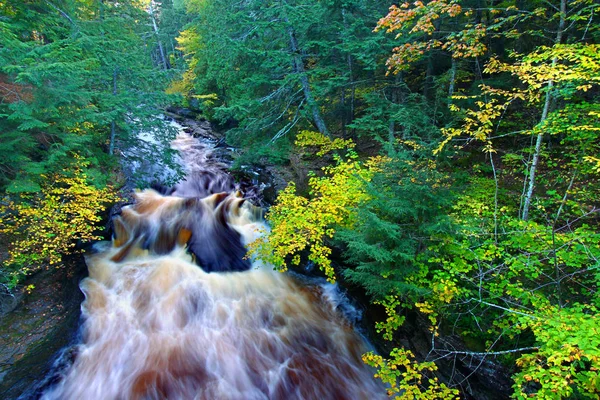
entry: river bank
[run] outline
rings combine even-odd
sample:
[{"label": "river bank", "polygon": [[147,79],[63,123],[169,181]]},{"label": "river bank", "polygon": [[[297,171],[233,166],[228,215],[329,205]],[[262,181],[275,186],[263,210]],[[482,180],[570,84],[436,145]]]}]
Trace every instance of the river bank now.
[{"label": "river bank", "polygon": [[[31,278],[26,284],[34,284],[37,288],[32,295],[26,295],[13,311],[2,318],[0,332],[8,332],[1,337],[7,344],[3,346],[0,391],[4,398],[38,398],[43,388],[52,383],[58,377],[57,371],[65,365],[52,366],[63,355],[62,363],[71,364],[76,354],[76,346],[67,347],[77,342],[77,333],[79,329],[79,305],[83,299],[77,283],[88,274],[81,257],[74,257],[68,267],[59,269],[57,273],[44,272]],[[430,339],[426,323],[415,313],[407,312],[407,318],[398,342],[392,343],[381,341],[375,331],[373,322],[385,318],[380,307],[372,305],[362,290],[347,284],[342,278],[340,282],[343,301],[337,301],[337,306],[375,345],[380,352],[384,353],[394,346],[400,345],[411,350],[419,359],[424,360],[429,356]],[[509,394],[511,381],[501,366],[489,360],[470,356],[441,361],[440,380],[449,382],[457,377],[464,381],[463,392],[466,398],[479,399],[504,399]],[[309,171],[319,169],[314,158],[295,155],[288,165],[271,165],[260,167],[248,167],[232,173],[239,187],[253,203],[267,207],[274,201],[277,192],[291,181],[306,181]],[[210,122],[184,116],[177,116],[180,131],[198,140],[211,148],[211,163],[227,171],[231,166],[236,150],[227,145],[223,135],[213,129]],[[295,270],[298,274],[316,277],[321,275],[307,264]],[[463,345],[449,336],[443,340],[460,350]],[[339,248],[333,256],[339,264],[344,262]],[[113,213],[118,213],[122,205],[131,202],[126,198],[124,203],[115,208]],[[496,382],[494,389],[485,384],[490,381]]]}]

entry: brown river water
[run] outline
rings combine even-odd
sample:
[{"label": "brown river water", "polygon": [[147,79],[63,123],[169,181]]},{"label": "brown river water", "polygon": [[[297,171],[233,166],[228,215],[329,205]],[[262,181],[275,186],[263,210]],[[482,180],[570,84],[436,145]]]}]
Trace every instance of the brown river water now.
[{"label": "brown river water", "polygon": [[82,337],[75,359],[58,383],[46,390],[42,399],[369,399],[384,398],[385,388],[373,378],[374,371],[362,363],[361,356],[369,348],[328,294],[328,284],[307,284],[288,274],[283,274],[256,260],[247,259],[245,246],[269,230],[262,218],[263,211],[247,200],[211,154],[211,146],[181,132],[173,146],[181,152],[182,163],[187,171],[186,179],[171,189],[160,192],[150,189],[135,194],[135,203],[125,207],[115,221],[113,241],[97,243],[94,252],[86,257],[90,276],[80,283],[84,293]]}]

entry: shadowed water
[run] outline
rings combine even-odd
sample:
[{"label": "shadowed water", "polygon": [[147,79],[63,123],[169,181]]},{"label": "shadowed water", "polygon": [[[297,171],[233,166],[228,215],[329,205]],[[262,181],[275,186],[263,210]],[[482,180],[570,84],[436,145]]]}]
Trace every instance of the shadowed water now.
[{"label": "shadowed water", "polygon": [[80,284],[86,298],[83,304],[83,339],[73,363],[60,382],[45,393],[43,399],[381,399],[385,390],[373,379],[373,371],[361,362],[361,354],[367,350],[365,343],[336,308],[321,287],[301,285],[288,275],[273,271],[270,266],[247,260],[245,246],[267,230],[262,218],[262,210],[243,199],[230,178],[220,171],[211,169],[207,154],[200,152],[192,161],[187,180],[171,190],[137,192],[135,204],[125,207],[114,223],[115,235],[112,241],[96,244],[96,252],[86,257],[90,276]]}]

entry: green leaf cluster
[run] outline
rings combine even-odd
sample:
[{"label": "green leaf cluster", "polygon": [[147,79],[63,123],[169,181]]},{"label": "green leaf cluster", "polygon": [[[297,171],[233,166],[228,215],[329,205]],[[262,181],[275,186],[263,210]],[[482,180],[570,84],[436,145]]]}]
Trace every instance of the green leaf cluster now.
[{"label": "green leaf cluster", "polygon": [[[127,157],[131,141],[137,140],[136,132],[166,125],[156,118],[167,98],[162,92],[167,78],[155,66],[151,58],[152,46],[144,40],[149,30],[148,15],[139,2],[131,0],[118,2],[94,2],[67,0],[57,2],[15,1],[10,0],[0,3],[0,94],[3,100],[0,104],[0,152],[5,155],[0,162],[0,188],[13,193],[40,190],[40,173],[51,173],[63,170],[73,163],[71,154],[78,153],[88,159],[105,176],[113,169],[114,160],[105,153],[119,153]],[[164,140],[168,143],[169,131],[165,128]],[[98,185],[106,184],[106,180],[99,180]]]}]

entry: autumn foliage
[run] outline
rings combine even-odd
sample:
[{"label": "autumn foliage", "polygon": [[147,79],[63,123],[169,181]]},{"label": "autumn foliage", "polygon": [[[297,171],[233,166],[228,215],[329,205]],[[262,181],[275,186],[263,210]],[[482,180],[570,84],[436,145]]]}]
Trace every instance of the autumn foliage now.
[{"label": "autumn foliage", "polygon": [[0,232],[12,239],[9,250],[9,258],[4,262],[11,267],[8,279],[10,285],[16,284],[21,278],[42,268],[60,267],[63,255],[78,252],[75,248],[78,242],[87,242],[100,239],[97,233],[97,224],[101,219],[99,213],[107,204],[118,200],[113,187],[99,189],[89,184],[85,171],[88,163],[76,155],[76,163],[62,174],[41,177],[44,181],[41,192],[34,195],[23,195],[15,200],[7,199],[1,210],[2,216]]},{"label": "autumn foliage", "polygon": [[[369,197],[366,191],[365,185],[386,159],[381,157],[374,157],[365,162],[359,162],[357,154],[349,150],[345,158],[334,154],[335,164],[323,168],[322,177],[312,173],[309,181],[310,191],[310,199],[299,195],[293,182],[279,194],[276,204],[271,207],[266,217],[272,227],[269,237],[262,238],[251,245],[252,253],[273,264],[281,271],[287,270],[287,263],[299,265],[302,251],[308,250],[308,259],[316,264],[325,274],[330,282],[334,282],[336,278],[330,259],[332,249],[326,241],[334,236],[336,226],[349,226],[353,224],[356,208]],[[355,146],[351,141],[332,140],[319,133],[306,131],[301,134],[297,142],[299,146],[314,146],[319,148],[318,154],[323,155],[335,149]]]},{"label": "autumn foliage", "polygon": [[[384,315],[374,329],[395,348],[386,355],[364,354],[363,361],[378,369],[376,376],[387,383],[390,397],[424,399],[457,397],[456,389],[470,378],[453,372],[448,385],[438,380],[443,362],[461,362],[465,370],[491,360],[506,367],[513,380],[505,395],[518,399],[598,398],[600,391],[598,247],[599,128],[600,38],[597,20],[600,5],[590,0],[542,2],[502,2],[434,0],[403,2],[392,6],[374,30],[392,34],[395,44],[387,58],[387,78],[394,81],[383,93],[384,107],[358,119],[352,125],[372,134],[390,158],[366,175],[358,157],[334,158],[334,165],[326,167],[322,177],[312,176],[310,197],[297,196],[293,184],[282,192],[270,215],[273,231],[265,246],[280,269],[299,262],[301,253],[320,266],[331,280],[333,273],[329,257],[339,243],[347,262],[339,271],[346,280],[363,287]],[[411,314],[427,325],[431,346],[426,360],[419,360],[403,345],[398,332]],[[336,150],[348,137],[347,133],[331,141],[301,131],[296,139],[319,156],[327,153],[320,148]],[[429,106],[429,111],[415,106],[416,97]],[[456,340],[463,341],[463,348],[456,348]]]},{"label": "autumn foliage", "polygon": [[[466,22],[460,30],[444,34],[439,32],[440,22],[445,18],[468,18],[473,15],[473,11],[460,5],[460,1],[454,0],[434,0],[429,2],[417,1],[412,3],[406,2],[391,6],[388,15],[379,20],[376,30],[384,30],[389,33],[396,33],[396,39],[404,38],[407,42],[394,48],[392,56],[387,61],[388,68],[395,73],[411,68],[412,64],[422,58],[428,53],[436,49],[446,51],[455,59],[472,58],[483,55],[487,49],[485,42],[486,28],[483,24]],[[421,40],[409,40],[414,37]]]}]

